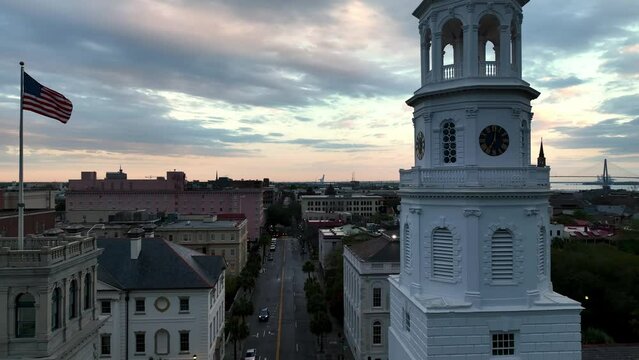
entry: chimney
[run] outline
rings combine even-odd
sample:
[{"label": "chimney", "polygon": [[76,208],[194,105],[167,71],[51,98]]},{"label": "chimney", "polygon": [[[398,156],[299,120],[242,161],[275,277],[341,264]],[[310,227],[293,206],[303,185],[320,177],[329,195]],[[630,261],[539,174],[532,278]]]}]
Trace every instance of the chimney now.
[{"label": "chimney", "polygon": [[127,232],[127,236],[130,241],[130,255],[132,260],[137,260],[141,251],[142,243],[142,237],[145,231],[140,228],[133,228]]},{"label": "chimney", "polygon": [[142,226],[142,228],[144,231],[144,238],[154,238],[154,231],[157,226],[154,224],[146,224]]}]

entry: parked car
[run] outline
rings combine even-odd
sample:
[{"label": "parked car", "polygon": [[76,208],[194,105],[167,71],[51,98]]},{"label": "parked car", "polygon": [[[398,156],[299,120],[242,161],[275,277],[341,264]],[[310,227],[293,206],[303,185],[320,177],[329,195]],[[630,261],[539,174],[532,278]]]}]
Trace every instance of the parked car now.
[{"label": "parked car", "polygon": [[270,251],[275,251],[276,250],[276,246],[275,245],[271,245],[270,247]]},{"label": "parked car", "polygon": [[269,309],[265,307],[266,308],[262,308],[259,313],[258,318],[259,321],[267,321],[269,320],[270,314]]},{"label": "parked car", "polygon": [[256,349],[248,349],[246,352],[244,360],[255,360],[256,358]]},{"label": "parked car", "polygon": [[272,254],[268,254],[267,259],[269,261],[273,261],[273,257]]}]

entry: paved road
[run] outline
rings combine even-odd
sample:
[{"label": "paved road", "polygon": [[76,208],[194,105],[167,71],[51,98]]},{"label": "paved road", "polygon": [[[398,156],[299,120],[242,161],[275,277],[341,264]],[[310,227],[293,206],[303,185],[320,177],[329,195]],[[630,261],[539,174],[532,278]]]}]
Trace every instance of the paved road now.
[{"label": "paved road", "polygon": [[[258,360],[279,360],[310,359],[315,357],[315,345],[316,337],[310,333],[309,324],[309,317],[307,313],[303,288],[306,275],[301,270],[302,264],[307,259],[302,258],[298,241],[291,237],[280,237],[277,242],[276,251],[272,253],[274,260],[265,262],[265,272],[258,277],[253,296],[255,314],[247,320],[252,335],[245,341],[241,354],[238,350],[238,358],[243,360],[244,350],[252,348],[257,349]],[[262,307],[269,307],[271,316],[268,322],[258,322],[257,314]]]}]

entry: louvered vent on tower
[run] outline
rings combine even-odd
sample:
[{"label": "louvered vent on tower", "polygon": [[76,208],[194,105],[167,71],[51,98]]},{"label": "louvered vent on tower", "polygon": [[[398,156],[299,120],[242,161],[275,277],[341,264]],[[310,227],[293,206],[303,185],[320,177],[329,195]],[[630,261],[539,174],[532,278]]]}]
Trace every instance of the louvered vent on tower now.
[{"label": "louvered vent on tower", "polygon": [[513,242],[512,235],[509,231],[502,229],[498,229],[493,235],[491,243],[491,272],[493,281],[508,281],[513,280]]},{"label": "louvered vent on tower", "polygon": [[540,227],[539,233],[538,244],[538,271],[540,276],[546,275],[546,232],[545,227]]},{"label": "louvered vent on tower", "polygon": [[453,251],[453,240],[452,233],[447,228],[438,228],[433,231],[432,238],[432,276],[439,279],[452,280],[454,276]]}]

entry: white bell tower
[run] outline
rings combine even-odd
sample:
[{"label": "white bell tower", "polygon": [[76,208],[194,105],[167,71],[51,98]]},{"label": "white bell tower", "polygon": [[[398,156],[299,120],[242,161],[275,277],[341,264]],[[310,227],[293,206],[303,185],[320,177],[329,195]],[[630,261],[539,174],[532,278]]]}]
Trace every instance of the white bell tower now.
[{"label": "white bell tower", "polygon": [[389,360],[421,359],[470,359],[581,359],[580,304],[553,291],[550,277],[549,194],[549,170],[544,161],[532,167],[530,149],[531,101],[540,94],[521,78],[521,38],[522,8],[529,0],[424,0],[412,14],[420,20],[422,87],[406,102],[414,108],[415,166],[409,170],[400,170],[401,224],[401,274],[391,277],[391,325],[389,329]]}]

